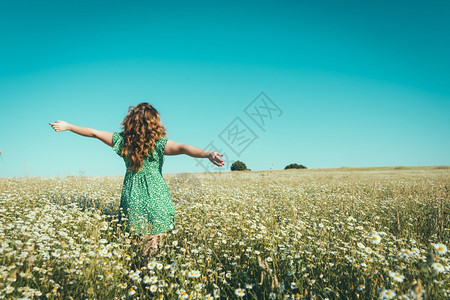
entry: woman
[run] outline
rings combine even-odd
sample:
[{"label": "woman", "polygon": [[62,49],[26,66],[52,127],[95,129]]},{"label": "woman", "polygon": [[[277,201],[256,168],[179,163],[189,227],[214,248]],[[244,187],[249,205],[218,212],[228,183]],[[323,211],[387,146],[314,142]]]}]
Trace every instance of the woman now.
[{"label": "woman", "polygon": [[[158,112],[150,103],[141,103],[136,106],[130,106],[128,112],[122,123],[122,133],[102,131],[90,128],[77,126],[63,121],[57,121],[53,123],[49,123],[56,132],[68,130],[83,136],[97,138],[112,148],[119,155],[123,158],[127,169],[125,174],[121,196],[119,221],[120,223],[125,216],[127,220],[127,229],[129,229],[145,242],[142,249],[143,256],[156,254],[159,250],[162,237],[165,232],[173,229],[176,221],[174,206],[165,182],[162,176],[162,168],[164,161],[164,155],[175,155],[184,154],[198,158],[207,158],[217,166],[224,166],[221,153],[205,150],[189,145],[181,144],[171,140],[167,139],[165,129]],[[153,252],[149,253],[150,248],[153,248]]]}]

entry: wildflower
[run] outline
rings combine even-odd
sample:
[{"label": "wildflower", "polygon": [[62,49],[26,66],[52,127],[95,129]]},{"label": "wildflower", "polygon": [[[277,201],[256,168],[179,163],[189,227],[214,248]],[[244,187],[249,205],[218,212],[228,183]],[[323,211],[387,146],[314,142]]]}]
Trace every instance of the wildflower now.
[{"label": "wildflower", "polygon": [[12,293],[14,291],[14,287],[8,286],[7,285],[6,292],[7,294]]},{"label": "wildflower", "polygon": [[129,274],[129,277],[133,280],[139,280],[140,278],[140,272],[139,270],[135,271],[131,270]]},{"label": "wildflower", "polygon": [[292,282],[291,285],[291,289],[295,289],[299,286],[294,282]]},{"label": "wildflower", "polygon": [[358,241],[357,245],[360,249],[364,249],[365,248],[364,244],[363,244],[359,242]]},{"label": "wildflower", "polygon": [[125,282],[126,283],[121,283],[118,285],[120,288],[125,289],[127,287],[127,283]]},{"label": "wildflower", "polygon": [[403,281],[405,277],[402,275],[396,272],[394,272],[390,271],[389,274],[390,277],[395,281],[399,282],[403,282]]},{"label": "wildflower", "polygon": [[100,250],[99,253],[101,256],[107,256],[108,254],[108,249],[104,248]]},{"label": "wildflower", "polygon": [[189,271],[188,276],[191,277],[196,278],[200,277],[201,274],[200,271],[196,270],[192,270],[194,271]]},{"label": "wildflower", "polygon": [[377,233],[373,233],[371,237],[371,240],[373,244],[379,244],[381,242],[381,238],[379,234]]},{"label": "wildflower", "polygon": [[396,293],[392,290],[383,290],[381,293],[381,299],[391,299],[395,297],[396,295]]},{"label": "wildflower", "polygon": [[155,292],[157,291],[157,286],[155,285],[151,285],[150,290],[150,291],[154,293]]},{"label": "wildflower", "polygon": [[442,255],[446,254],[448,249],[447,248],[444,244],[440,243],[436,244],[434,244],[434,247],[439,254]]},{"label": "wildflower", "polygon": [[246,288],[248,289],[252,289],[253,288],[253,284],[246,284]]},{"label": "wildflower", "polygon": [[210,295],[212,294],[208,294],[204,296],[206,297],[203,299],[207,300],[211,300],[214,298]]},{"label": "wildflower", "polygon": [[220,296],[220,290],[221,289],[217,288],[215,290],[214,288],[213,296],[214,294],[214,298],[219,298]]},{"label": "wildflower", "polygon": [[148,280],[152,283],[157,283],[158,281],[157,276],[153,276]]},{"label": "wildflower", "polygon": [[154,269],[154,268],[156,265],[156,261],[152,261],[148,263],[147,268],[150,269]]},{"label": "wildflower", "polygon": [[402,255],[403,257],[407,258],[412,256],[413,254],[410,250],[406,249],[401,249]]},{"label": "wildflower", "polygon": [[445,270],[444,266],[442,264],[438,263],[433,263],[432,266],[438,273],[444,272]]},{"label": "wildflower", "polygon": [[245,291],[243,289],[239,288],[235,290],[235,294],[240,297],[243,297],[245,295]]},{"label": "wildflower", "polygon": [[150,279],[148,275],[145,275],[144,278],[143,282],[146,284],[150,283]]},{"label": "wildflower", "polygon": [[175,292],[179,295],[181,295],[186,294],[186,293],[185,289],[181,288],[179,289]]},{"label": "wildflower", "polygon": [[128,295],[131,296],[135,294],[136,292],[133,288],[132,286],[129,290]]},{"label": "wildflower", "polygon": [[105,244],[109,242],[107,240],[103,238],[104,239],[100,239],[99,242],[103,244]]}]

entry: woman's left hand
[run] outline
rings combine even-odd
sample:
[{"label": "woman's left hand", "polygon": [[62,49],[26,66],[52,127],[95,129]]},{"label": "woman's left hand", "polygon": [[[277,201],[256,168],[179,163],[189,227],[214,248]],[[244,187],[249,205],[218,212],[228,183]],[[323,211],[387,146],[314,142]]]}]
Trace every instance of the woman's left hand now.
[{"label": "woman's left hand", "polygon": [[54,123],[49,123],[56,132],[60,132],[68,130],[70,124],[64,121],[61,121],[59,120]]}]

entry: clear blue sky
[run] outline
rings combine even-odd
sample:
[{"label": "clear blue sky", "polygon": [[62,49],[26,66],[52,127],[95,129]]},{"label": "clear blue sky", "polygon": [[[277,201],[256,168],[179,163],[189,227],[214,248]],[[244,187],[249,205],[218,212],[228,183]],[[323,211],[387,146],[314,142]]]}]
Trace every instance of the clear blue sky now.
[{"label": "clear blue sky", "polygon": [[[450,159],[450,1],[132,1],[43,1],[0,1],[0,146],[0,176],[21,176],[94,175],[124,175],[125,169],[122,159],[100,141],[79,136],[69,132],[55,133],[47,123],[58,120],[108,131],[118,131],[129,106],[145,101],[154,105],[159,111],[166,126],[169,139],[203,148],[212,141],[229,156],[229,161],[242,160],[253,170],[283,169],[289,163],[301,163],[310,168],[376,166],[449,165]],[[238,116],[258,137],[238,156],[218,136]],[[263,90],[282,111],[261,129],[245,114],[244,109]],[[186,156],[166,156],[163,173],[203,172],[196,159]]]}]

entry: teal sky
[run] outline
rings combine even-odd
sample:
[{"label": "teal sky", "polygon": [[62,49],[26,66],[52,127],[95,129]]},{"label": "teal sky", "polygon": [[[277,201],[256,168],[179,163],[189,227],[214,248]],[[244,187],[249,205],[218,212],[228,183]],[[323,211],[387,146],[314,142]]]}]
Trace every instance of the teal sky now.
[{"label": "teal sky", "polygon": [[[118,131],[129,106],[146,101],[156,106],[167,128],[168,138],[178,142],[204,148],[212,141],[229,157],[224,167],[211,170],[228,170],[232,161],[241,160],[252,170],[282,169],[290,163],[300,163],[310,168],[443,165],[450,165],[450,1],[440,1],[139,1],[0,1],[0,172],[0,176],[124,175],[125,169],[122,159],[100,141],[79,136],[69,132],[55,133],[47,123],[58,120],[108,131]],[[219,136],[237,116],[258,136],[238,155]],[[261,128],[243,111],[262,91],[281,109]],[[197,159],[186,156],[166,156],[163,173],[204,172]]]}]

